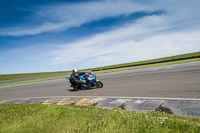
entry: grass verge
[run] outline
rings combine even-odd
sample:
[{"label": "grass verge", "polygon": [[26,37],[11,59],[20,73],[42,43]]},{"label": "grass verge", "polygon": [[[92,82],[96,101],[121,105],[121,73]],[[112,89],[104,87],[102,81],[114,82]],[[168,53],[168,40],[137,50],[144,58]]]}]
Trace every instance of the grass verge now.
[{"label": "grass verge", "polygon": [[152,63],[164,61],[178,60],[180,59],[193,57],[198,56],[198,57],[200,56],[200,52],[194,52],[196,53],[192,53],[180,55],[168,57],[156,59],[149,60],[136,62],[127,63],[114,65],[101,67],[91,69],[94,70],[107,69],[111,68],[120,67],[131,65],[135,65],[148,63]]},{"label": "grass verge", "polygon": [[18,74],[14,74],[0,75],[0,81],[11,80],[20,79],[29,78],[36,77],[45,76],[56,75],[69,73],[72,71],[63,71],[59,72],[50,72],[36,73],[32,73]]},{"label": "grass verge", "polygon": [[99,71],[95,72],[96,74],[107,73],[119,71],[131,70],[135,69],[148,68],[153,67],[164,66],[169,65],[180,64],[184,63],[195,62],[200,61],[200,58],[195,58],[197,59],[190,59],[178,61],[169,62],[163,63],[154,64],[146,65],[138,66],[130,67],[120,68],[107,70]]},{"label": "grass verge", "polygon": [[156,132],[165,133],[172,132],[177,133],[179,132],[196,133],[200,131],[200,119],[196,118],[183,117],[171,115],[168,115],[156,112],[147,112],[149,113],[126,111],[117,109],[109,110],[87,106],[83,106],[67,105],[63,106],[57,105],[28,104],[27,104],[4,104],[0,106],[0,132],[4,133],[9,132],[31,133],[32,132],[57,132],[62,133],[71,132],[97,132],[101,133],[120,132],[132,132],[130,133],[139,132],[137,133],[145,132],[149,133]]},{"label": "grass verge", "polygon": [[14,82],[6,83],[0,84],[0,86],[4,86],[18,84],[28,83],[35,82],[44,81],[48,80],[52,80],[57,79],[66,78],[66,76],[58,76],[54,77],[43,78],[37,79],[29,80]]}]

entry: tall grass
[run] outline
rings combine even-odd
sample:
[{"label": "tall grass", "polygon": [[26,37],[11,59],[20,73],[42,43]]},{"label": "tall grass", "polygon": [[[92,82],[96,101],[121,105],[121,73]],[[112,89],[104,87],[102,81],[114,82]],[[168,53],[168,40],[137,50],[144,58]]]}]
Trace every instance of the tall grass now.
[{"label": "tall grass", "polygon": [[90,106],[83,106],[67,105],[63,106],[57,105],[25,104],[5,104],[0,106],[0,132],[4,133],[11,132],[29,133],[34,132],[48,132],[71,133],[75,132],[80,133],[80,132],[87,133],[85,132],[110,133],[112,132],[117,133],[123,133],[121,132],[131,133],[138,132],[136,133],[147,132],[151,133],[153,132],[166,133],[170,132],[179,133],[185,132],[190,133],[198,133],[200,130],[200,120],[197,118],[191,118],[168,115],[156,112],[149,112],[147,113],[143,112],[135,113],[137,112],[126,111],[118,109],[108,110],[99,108],[95,108]]}]

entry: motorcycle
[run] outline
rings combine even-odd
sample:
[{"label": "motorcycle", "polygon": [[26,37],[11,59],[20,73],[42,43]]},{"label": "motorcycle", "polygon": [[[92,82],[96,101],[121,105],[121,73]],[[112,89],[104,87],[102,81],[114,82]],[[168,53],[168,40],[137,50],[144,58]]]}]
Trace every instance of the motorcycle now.
[{"label": "motorcycle", "polygon": [[[95,74],[91,72],[86,72],[86,73],[80,76],[79,77],[79,84],[77,85],[72,85],[69,87],[73,87],[74,90],[82,89],[83,88],[92,87],[96,86],[97,88],[101,88],[103,87],[103,83],[98,79],[96,78],[96,74]],[[70,83],[70,77],[66,77],[66,78]]]}]

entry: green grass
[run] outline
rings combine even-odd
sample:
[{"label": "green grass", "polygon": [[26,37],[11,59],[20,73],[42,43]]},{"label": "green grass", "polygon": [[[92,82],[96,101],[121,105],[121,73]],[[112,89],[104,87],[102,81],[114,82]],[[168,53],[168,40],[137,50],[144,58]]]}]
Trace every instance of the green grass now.
[{"label": "green grass", "polygon": [[107,73],[119,71],[123,71],[136,69],[147,68],[153,67],[164,66],[169,65],[180,64],[184,63],[195,62],[200,61],[200,58],[196,58],[194,59],[190,59],[178,61],[169,62],[163,63],[154,64],[146,65],[139,66],[129,67],[119,68],[107,70],[100,71],[96,71],[95,74]]},{"label": "green grass", "polygon": [[108,68],[118,67],[130,65],[134,65],[146,63],[157,62],[162,61],[166,61],[174,59],[188,58],[189,57],[200,56],[200,52],[194,52],[196,53],[192,53],[180,55],[168,57],[156,59],[143,61],[135,62],[121,64],[115,65],[100,67],[91,69],[94,70],[96,70]]},{"label": "green grass", "polygon": [[[0,86],[12,85],[17,84],[29,83],[34,82],[44,81],[48,80],[52,80],[57,79],[66,78],[67,75],[63,76],[58,76],[54,77],[42,78],[30,80],[21,81],[15,82],[6,83],[0,84]],[[69,75],[68,74],[68,76],[69,76]]]},{"label": "green grass", "polygon": [[46,76],[53,75],[64,74],[72,72],[70,71],[62,71],[60,72],[50,72],[36,73],[32,73],[18,74],[14,74],[0,75],[0,81],[10,80],[19,79],[30,78],[35,77]]},{"label": "green grass", "polygon": [[183,117],[171,115],[168,115],[156,112],[147,112],[149,113],[141,112],[134,112],[121,110],[117,109],[109,110],[99,108],[95,108],[90,106],[83,106],[67,105],[63,106],[57,105],[26,104],[4,104],[0,106],[0,132],[3,133],[11,132],[13,133],[17,132],[24,133],[39,133],[37,132],[46,133],[71,133],[75,132],[80,133],[92,132],[101,133],[123,133],[121,132],[132,133],[136,132],[140,133],[144,132],[151,133],[157,132],[158,133],[180,133],[184,132],[191,133],[198,133],[200,130],[200,119],[196,118]]}]

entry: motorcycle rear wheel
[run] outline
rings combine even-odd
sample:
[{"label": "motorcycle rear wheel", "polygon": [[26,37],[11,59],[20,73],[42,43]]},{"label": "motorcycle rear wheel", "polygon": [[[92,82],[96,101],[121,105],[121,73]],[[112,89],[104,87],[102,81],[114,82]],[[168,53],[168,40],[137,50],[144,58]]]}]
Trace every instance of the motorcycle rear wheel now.
[{"label": "motorcycle rear wheel", "polygon": [[96,87],[98,88],[102,88],[103,87],[103,83],[100,81],[96,83]]}]

